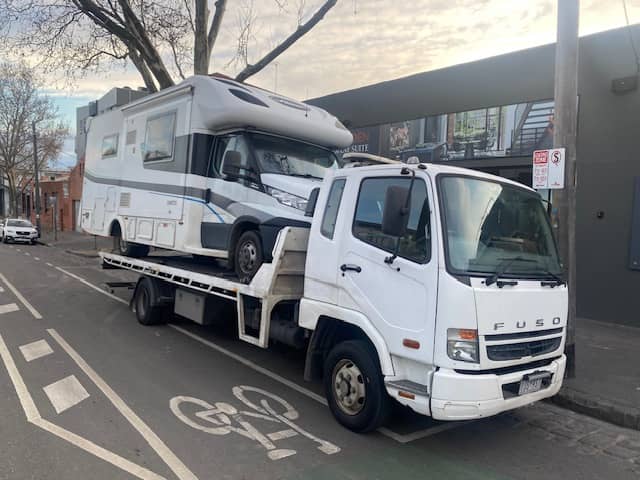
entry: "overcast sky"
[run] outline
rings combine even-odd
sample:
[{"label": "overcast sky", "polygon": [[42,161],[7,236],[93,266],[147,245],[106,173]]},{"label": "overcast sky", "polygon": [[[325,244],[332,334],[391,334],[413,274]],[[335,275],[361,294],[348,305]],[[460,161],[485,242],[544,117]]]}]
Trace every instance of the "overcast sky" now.
[{"label": "overcast sky", "polygon": [[[415,0],[408,2],[393,0],[340,0],[323,21],[279,58],[276,67],[272,65],[247,81],[271,90],[276,89],[277,72],[277,92],[299,99],[304,99],[509,52],[554,42],[556,27],[556,0]],[[90,76],[76,85],[72,91],[53,84],[48,92],[56,98],[61,113],[74,129],[75,107],[97,98],[114,86],[138,87],[142,85],[136,70],[119,67],[108,75]],[[297,26],[297,18],[293,9],[286,13],[279,10],[274,0],[254,0],[253,5],[258,19],[250,50],[250,60],[255,61],[279,39],[283,38]],[[625,25],[622,0],[581,0],[580,34],[584,35]],[[228,64],[235,50],[239,2],[230,2],[212,62],[212,70],[232,75],[239,69]],[[626,0],[631,23],[640,23],[640,0]],[[308,17],[322,0],[306,0]],[[301,0],[288,0],[291,7]]]}]

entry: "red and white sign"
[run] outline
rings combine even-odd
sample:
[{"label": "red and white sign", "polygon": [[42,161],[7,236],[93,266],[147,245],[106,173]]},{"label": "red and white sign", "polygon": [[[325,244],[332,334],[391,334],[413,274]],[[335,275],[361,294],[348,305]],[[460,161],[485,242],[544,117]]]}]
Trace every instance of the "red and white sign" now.
[{"label": "red and white sign", "polygon": [[559,189],[564,188],[565,148],[558,148],[556,149],[538,150],[533,152],[533,189]]}]

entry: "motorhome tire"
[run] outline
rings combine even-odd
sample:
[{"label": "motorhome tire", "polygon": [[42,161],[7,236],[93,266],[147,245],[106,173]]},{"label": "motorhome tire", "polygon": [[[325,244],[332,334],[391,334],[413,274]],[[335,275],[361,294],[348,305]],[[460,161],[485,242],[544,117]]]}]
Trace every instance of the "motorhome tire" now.
[{"label": "motorhome tire", "polygon": [[249,283],[262,264],[263,260],[262,241],[257,231],[249,230],[242,233],[236,244],[234,256],[234,265],[236,274],[242,283]]},{"label": "motorhome tire", "polygon": [[387,416],[390,401],[386,391],[378,361],[368,344],[361,340],[349,340],[337,344],[330,352],[325,361],[324,368],[324,380],[325,393],[330,409],[338,422],[350,430],[360,433],[368,432],[376,429],[383,424]]},{"label": "motorhome tire", "polygon": [[139,323],[146,326],[162,324],[166,322],[167,318],[167,306],[161,305],[153,305],[153,297],[154,293],[152,289],[151,281],[147,278],[142,278],[139,282],[136,288],[134,302],[136,317]]},{"label": "motorhome tire", "polygon": [[146,257],[149,252],[149,246],[129,242],[122,238],[121,234],[118,232],[113,236],[114,242],[114,248],[115,252],[121,255],[135,258],[139,258]]}]

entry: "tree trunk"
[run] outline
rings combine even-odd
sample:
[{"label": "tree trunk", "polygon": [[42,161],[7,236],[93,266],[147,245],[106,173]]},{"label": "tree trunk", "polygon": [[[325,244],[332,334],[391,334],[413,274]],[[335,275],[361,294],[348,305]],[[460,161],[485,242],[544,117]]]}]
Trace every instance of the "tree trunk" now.
[{"label": "tree trunk", "polygon": [[207,0],[195,0],[195,27],[194,50],[194,74],[199,75],[204,75],[208,74],[209,64],[209,52],[207,31],[208,15]]}]

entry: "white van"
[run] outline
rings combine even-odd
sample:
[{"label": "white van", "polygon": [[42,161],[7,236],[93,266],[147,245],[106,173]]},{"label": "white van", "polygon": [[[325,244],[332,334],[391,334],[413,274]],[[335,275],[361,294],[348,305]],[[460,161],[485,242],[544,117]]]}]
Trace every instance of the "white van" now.
[{"label": "white van", "polygon": [[310,220],[305,215],[306,204],[312,190],[320,184],[327,170],[340,168],[334,150],[351,145],[352,135],[336,118],[321,109],[223,77],[194,76],[175,86],[95,117],[88,123],[86,155],[81,212],[83,230],[91,234],[114,237],[117,251],[129,256],[144,257],[151,246],[228,260],[243,281],[250,279],[264,261],[269,261],[278,231],[284,226],[309,226]]}]

